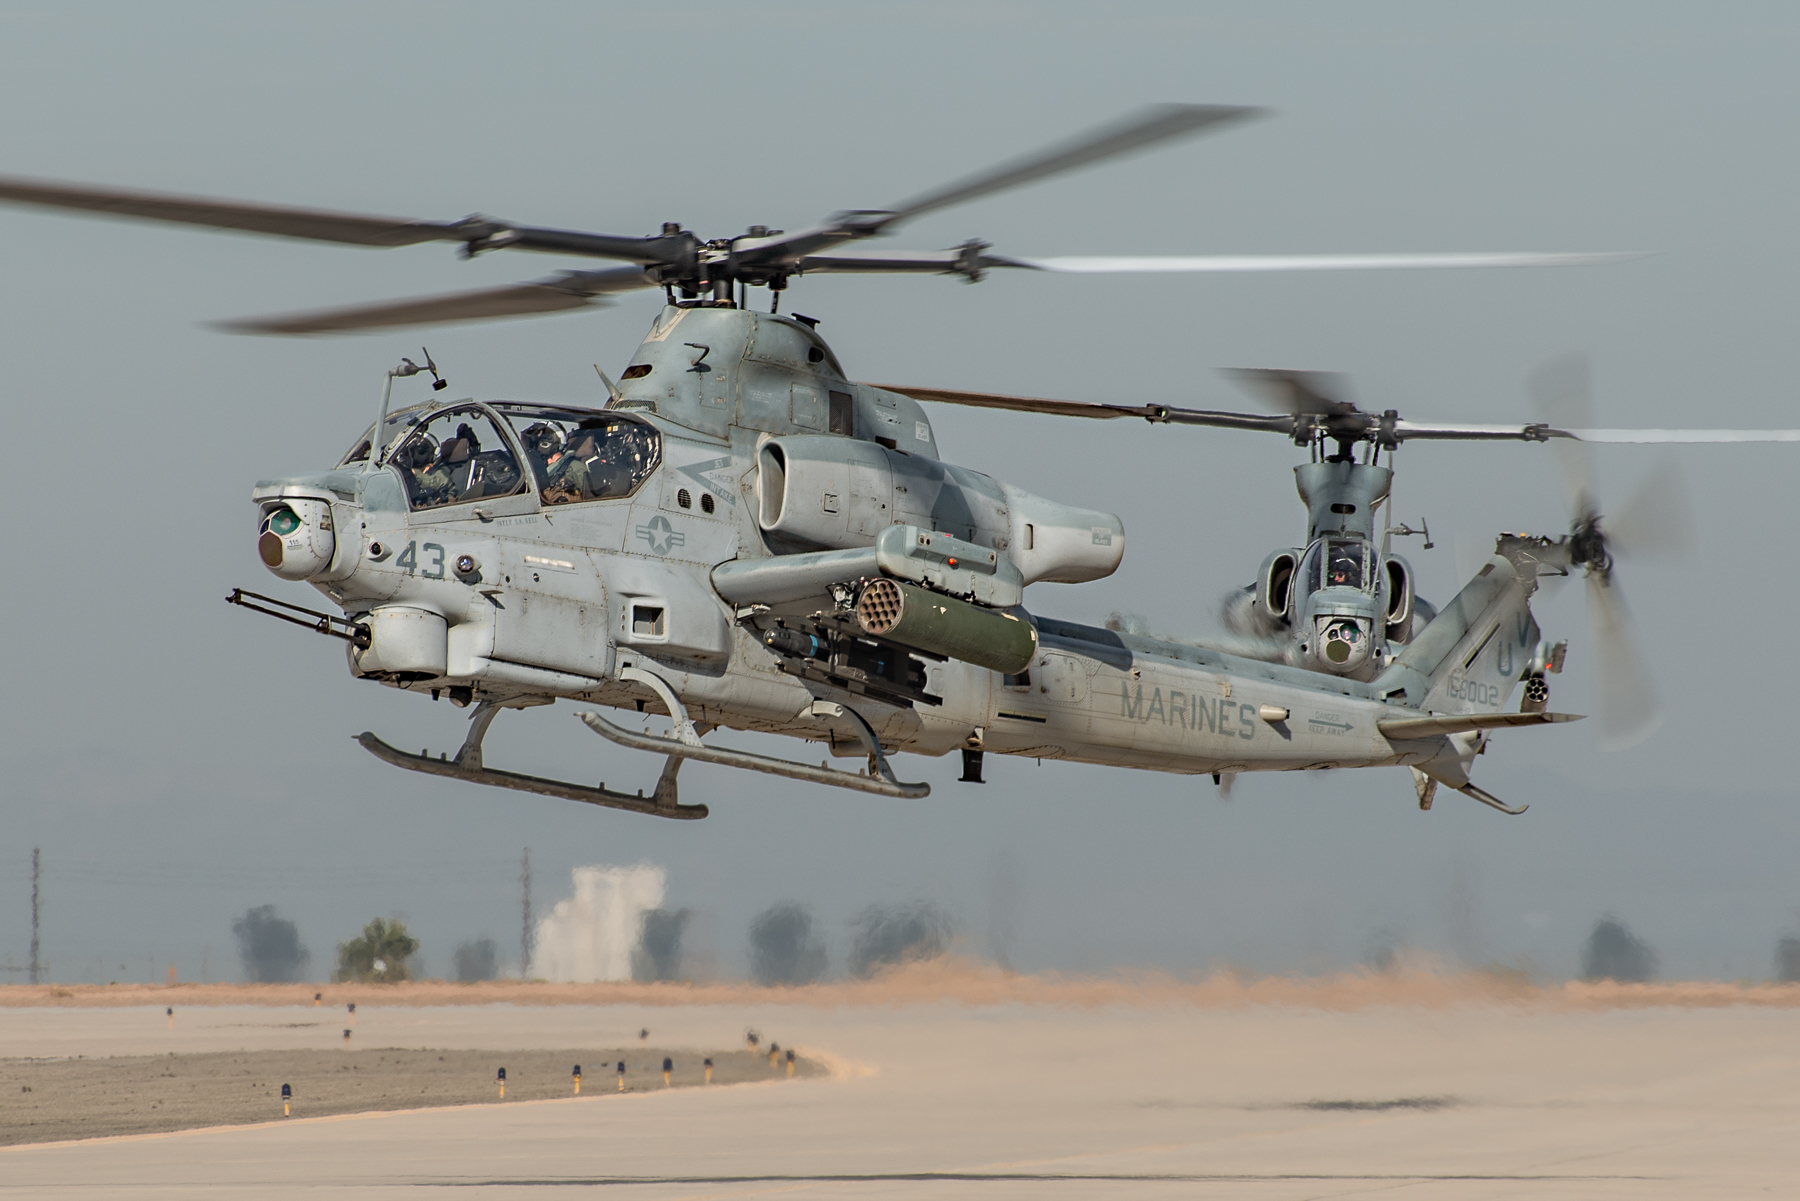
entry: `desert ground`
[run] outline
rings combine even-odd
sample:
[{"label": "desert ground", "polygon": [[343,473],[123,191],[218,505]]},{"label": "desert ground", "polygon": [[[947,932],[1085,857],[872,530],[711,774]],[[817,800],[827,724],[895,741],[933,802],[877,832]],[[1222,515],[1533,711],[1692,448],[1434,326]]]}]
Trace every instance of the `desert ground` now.
[{"label": "desert ground", "polygon": [[[58,987],[0,989],[0,1138],[0,1195],[296,1198],[325,1188],[352,1198],[455,1192],[542,1197],[542,1186],[612,1197],[1189,1197],[1322,1198],[1394,1191],[1411,1198],[1788,1196],[1800,1181],[1800,987],[1712,984],[1539,986],[1507,974],[1350,975],[1325,979],[1027,978],[964,965],[932,965],[870,981],[799,988],[530,985]],[[703,1054],[722,1064],[713,1087],[660,1081],[662,1055],[689,1071]],[[71,1116],[19,1136],[33,1099]],[[794,1079],[766,1064],[767,1041],[800,1053]],[[295,1115],[281,1119],[276,1076],[294,1076]],[[619,1096],[611,1064],[627,1060],[631,1091]],[[584,1054],[584,1092],[573,1097],[569,1071]],[[358,1004],[351,1050],[342,1045],[351,1000]],[[497,1098],[497,1067],[509,1067],[507,1100]],[[46,1091],[13,1092],[36,1071]],[[753,1058],[743,1036],[752,1027],[764,1040]],[[108,1137],[40,1141],[106,1128]]]}]

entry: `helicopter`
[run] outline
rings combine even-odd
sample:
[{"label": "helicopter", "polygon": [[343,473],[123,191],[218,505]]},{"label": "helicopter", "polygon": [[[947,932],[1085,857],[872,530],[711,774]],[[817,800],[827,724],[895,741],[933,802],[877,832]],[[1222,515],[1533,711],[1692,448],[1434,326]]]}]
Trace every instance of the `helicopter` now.
[{"label": "helicopter", "polygon": [[[976,282],[993,270],[1161,272],[1562,265],[1617,261],[1620,253],[1032,258],[998,255],[978,239],[944,250],[841,253],[921,214],[1257,115],[1242,106],[1164,105],[884,209],[843,211],[795,233],[753,225],[740,237],[704,240],[672,221],[656,236],[633,238],[527,226],[483,216],[436,223],[0,177],[0,202],[381,248],[448,241],[468,256],[509,248],[626,262],[482,290],[223,323],[241,333],[320,334],[584,309],[634,289],[662,288],[666,303],[616,381],[595,367],[609,397],[603,406],[438,397],[449,385],[429,351],[387,372],[374,421],[331,469],[256,483],[257,554],[278,579],[312,586],[337,612],[238,588],[227,600],[342,641],[351,676],[474,710],[456,752],[404,751],[365,731],[357,741],[385,763],[416,772],[670,818],[704,818],[709,807],[680,800],[677,772],[690,760],[901,799],[931,791],[895,775],[892,754],[962,755],[964,783],[981,783],[986,752],[1197,775],[1349,767],[1409,767],[1423,809],[1442,783],[1504,813],[1523,813],[1472,783],[1472,762],[1494,730],[1576,720],[1549,710],[1546,676],[1562,669],[1565,645],[1544,640],[1529,607],[1541,577],[1582,569],[1605,584],[1612,561],[1596,507],[1569,536],[1502,535],[1486,564],[1440,612],[1415,597],[1410,570],[1377,528],[1398,444],[1413,439],[1605,440],[1586,426],[1434,426],[1361,411],[1306,374],[1264,371],[1245,378],[1286,398],[1275,415],[1046,400],[853,382],[808,316],[779,313],[781,293],[808,273],[936,273]],[[1271,555],[1249,597],[1277,650],[1209,645],[1055,620],[1025,606],[1029,584],[1093,582],[1120,568],[1127,538],[1118,515],[1063,504],[942,459],[924,402],[1279,432],[1312,452],[1296,475],[1309,513],[1306,545]],[[578,718],[608,741],[664,760],[648,795],[489,768],[481,746],[496,716],[561,700],[669,717],[668,735],[635,731],[590,708]],[[792,736],[866,765],[856,771],[723,747],[705,738],[718,727]],[[394,409],[395,382],[430,377],[427,397]],[[770,291],[768,311],[749,308],[751,287]]]},{"label": "helicopter", "polygon": [[[1513,615],[1513,638],[1501,616],[1470,620],[1485,602],[1482,581],[1499,567],[1492,559],[1443,613],[1417,593],[1413,568],[1391,548],[1393,537],[1420,536],[1431,550],[1430,526],[1386,525],[1396,450],[1407,441],[1514,441],[1556,448],[1571,503],[1570,533],[1559,537],[1513,533],[1499,535],[1494,554],[1508,562],[1528,601],[1541,579],[1581,572],[1587,582],[1600,688],[1601,746],[1624,750],[1653,733],[1662,715],[1615,572],[1616,555],[1685,550],[1693,538],[1684,483],[1671,467],[1655,473],[1603,524],[1588,448],[1595,444],[1800,442],[1800,429],[1609,429],[1594,427],[1588,362],[1569,354],[1542,366],[1527,382],[1541,420],[1523,424],[1450,424],[1409,421],[1394,410],[1368,413],[1347,399],[1344,378],[1324,372],[1256,369],[1227,372],[1277,412],[1271,415],[1150,405],[1105,404],[889,385],[919,400],[1014,411],[1278,433],[1310,451],[1309,461],[1294,468],[1296,488],[1308,515],[1304,543],[1271,551],[1251,584],[1227,595],[1219,616],[1233,638],[1206,643],[1234,654],[1370,683],[1383,700],[1403,700],[1431,684],[1402,670],[1430,662],[1453,632],[1481,629],[1482,637],[1431,691],[1430,712],[1505,704],[1509,678],[1524,684],[1521,711],[1548,723],[1575,718],[1548,714],[1549,676],[1562,672],[1568,642],[1543,642],[1527,607]],[[1427,807],[1436,784],[1429,773],[1414,767],[1420,802]],[[1491,647],[1494,672],[1477,671]],[[1491,797],[1461,787],[1505,812]]]}]

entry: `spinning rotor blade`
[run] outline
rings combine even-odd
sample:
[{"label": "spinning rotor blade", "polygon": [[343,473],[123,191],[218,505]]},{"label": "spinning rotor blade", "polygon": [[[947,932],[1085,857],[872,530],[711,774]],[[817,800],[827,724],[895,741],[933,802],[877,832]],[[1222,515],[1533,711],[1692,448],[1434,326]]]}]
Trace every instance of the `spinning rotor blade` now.
[{"label": "spinning rotor blade", "polygon": [[395,247],[440,240],[463,240],[455,225],[383,217],[101,187],[13,177],[0,177],[0,201],[34,206],[81,211],[111,217],[157,221],[286,237],[379,247]]},{"label": "spinning rotor blade", "polygon": [[1643,257],[1637,252],[1291,255],[1144,256],[1030,258],[984,253],[986,246],[980,243],[938,251],[902,251],[877,254],[805,255],[796,264],[799,273],[944,273],[977,277],[993,269],[1024,269],[1057,273],[1098,274],[1143,273],[1256,273],[1300,271],[1569,266],[1605,263]]},{"label": "spinning rotor blade", "polygon": [[[1564,431],[1593,428],[1591,392],[1591,367],[1585,355],[1569,354],[1552,360],[1542,365],[1528,377],[1527,386],[1540,420],[1549,428]],[[1586,520],[1596,513],[1592,452],[1577,438],[1561,438],[1556,440],[1553,452],[1563,478],[1570,505],[1578,522]]]},{"label": "spinning rotor blade", "polygon": [[1598,704],[1601,750],[1624,751],[1646,739],[1662,722],[1661,706],[1639,650],[1631,619],[1622,594],[1612,581],[1590,573],[1588,580],[1588,606],[1597,662]]},{"label": "spinning rotor blade", "polygon": [[1579,429],[1551,430],[1552,437],[1567,437],[1581,442],[1619,444],[1698,444],[1723,443],[1800,442],[1800,429]]},{"label": "spinning rotor blade", "polygon": [[656,286],[639,268],[623,268],[603,271],[565,272],[543,280],[514,285],[302,313],[220,322],[217,328],[240,333],[299,335],[338,333],[412,325],[534,315],[604,305],[609,294]]},{"label": "spinning rotor blade", "polygon": [[111,188],[0,176],[0,202],[92,213],[108,217],[154,221],[283,237],[383,248],[438,242],[462,242],[473,251],[505,247],[621,259],[646,264],[680,265],[693,257],[691,236],[635,238],[519,226],[476,215],[454,222],[422,221]]},{"label": "spinning rotor blade", "polygon": [[1528,387],[1538,412],[1548,426],[1573,510],[1569,547],[1575,565],[1584,566],[1596,662],[1601,749],[1610,751],[1628,749],[1650,735],[1662,721],[1661,707],[1634,632],[1630,614],[1614,572],[1613,553],[1647,549],[1675,549],[1692,535],[1685,490],[1671,464],[1648,480],[1617,518],[1604,518],[1594,483],[1591,443],[1593,403],[1590,364],[1584,355],[1567,355],[1544,364],[1528,378]]},{"label": "spinning rotor blade", "polygon": [[1135,417],[1157,424],[1166,423],[1268,431],[1291,434],[1296,424],[1291,417],[1197,410],[1152,404],[1140,406],[1098,404],[975,392],[880,384],[869,385],[919,400],[986,408],[1100,419]]},{"label": "spinning rotor blade", "polygon": [[1162,104],[1145,108],[1117,122],[903,201],[885,214],[884,227],[933,211],[1069,171],[1161,142],[1192,135],[1208,127],[1263,114],[1266,110],[1242,106]]},{"label": "spinning rotor blade", "polygon": [[818,227],[760,239],[739,239],[735,252],[744,263],[773,266],[794,263],[816,250],[880,234],[914,217],[1048,177],[1266,111],[1242,106],[1164,104],[1146,108],[1116,123],[900,202],[891,209],[847,211],[833,215]]},{"label": "spinning rotor blade", "polygon": [[892,251],[882,254],[805,255],[796,261],[793,268],[801,274],[887,273],[962,274],[978,273],[997,264],[989,257],[961,247],[947,250],[925,251]]},{"label": "spinning rotor blade", "polygon": [[[569,254],[635,263],[654,275],[644,286],[681,287],[689,297],[744,284],[782,289],[790,276],[811,273],[936,273],[978,280],[989,270],[1005,268],[1069,273],[1220,272],[1553,265],[1610,261],[1630,254],[1413,254],[1015,258],[987,253],[987,244],[973,241],[945,250],[858,256],[823,252],[889,231],[906,220],[1261,114],[1261,109],[1237,106],[1166,104],[1139,110],[1118,122],[907,199],[890,209],[838,212],[814,227],[788,234],[754,225],[754,236],[705,241],[669,222],[660,236],[628,237],[521,225],[477,214],[455,221],[427,221],[0,176],[0,202],[254,234],[381,248],[437,243],[461,243],[466,257],[498,248]],[[567,286],[570,276],[502,289],[230,323],[226,328],[264,333],[315,333],[554,312],[580,307],[598,293]],[[1166,420],[1185,420],[1171,409]]]},{"label": "spinning rotor blade", "polygon": [[966,406],[1102,419],[1125,417],[1150,417],[1152,406],[1137,407],[1122,405],[1110,405],[943,389],[937,389],[881,384],[867,385],[911,397],[916,400],[955,404]]},{"label": "spinning rotor blade", "polygon": [[1138,273],[1251,273],[1330,270],[1442,269],[1563,266],[1608,263],[1643,257],[1640,252],[1556,252],[1476,253],[1158,256],[1081,256],[1045,258],[997,257],[993,265],[1023,267],[1052,272],[1091,274]]},{"label": "spinning rotor blade", "polygon": [[[1063,416],[1104,419],[1134,416],[1151,422],[1265,431],[1296,437],[1303,425],[1290,418],[1184,408],[1158,404],[1134,405],[1097,403],[887,384],[869,384],[923,401]],[[1800,442],[1800,430],[1608,430],[1551,428],[1548,424],[1425,423],[1396,418],[1389,428],[1395,441],[1421,440],[1561,442],[1721,442],[1744,441]],[[1329,373],[1243,371],[1235,374],[1261,382],[1272,377],[1297,377],[1310,391],[1313,399],[1294,401],[1292,405],[1343,405],[1339,410],[1281,406],[1301,416],[1336,416],[1366,425],[1370,432],[1380,431],[1386,416],[1366,413],[1345,402],[1329,400],[1328,382],[1342,378]],[[899,258],[893,270],[910,270],[911,258]]]},{"label": "spinning rotor blade", "polygon": [[1664,461],[1605,522],[1609,545],[1615,553],[1628,557],[1681,554],[1692,550],[1697,541],[1692,500],[1682,474],[1673,461]]},{"label": "spinning rotor blade", "polygon": [[1333,373],[1270,369],[1226,369],[1223,374],[1244,386],[1270,407],[1289,414],[1327,416],[1357,412],[1356,406],[1342,398],[1348,387],[1347,377]]},{"label": "spinning rotor blade", "polygon": [[[869,384],[922,401],[1063,416],[1103,419],[1137,417],[1155,424],[1173,424],[1272,432],[1296,438],[1312,427],[1307,419],[1319,414],[1300,409],[1297,415],[1270,416],[1222,411],[1200,410],[1157,404],[1140,405],[1105,404],[888,384]],[[1395,420],[1391,427],[1395,439],[1545,441],[1551,434],[1538,425],[1440,425]],[[1364,413],[1348,405],[1337,414],[1365,423],[1372,431],[1380,428],[1384,418]],[[1265,374],[1313,376],[1315,392],[1318,379],[1336,378],[1324,373],[1270,373]],[[1315,403],[1335,403],[1319,398]]]}]

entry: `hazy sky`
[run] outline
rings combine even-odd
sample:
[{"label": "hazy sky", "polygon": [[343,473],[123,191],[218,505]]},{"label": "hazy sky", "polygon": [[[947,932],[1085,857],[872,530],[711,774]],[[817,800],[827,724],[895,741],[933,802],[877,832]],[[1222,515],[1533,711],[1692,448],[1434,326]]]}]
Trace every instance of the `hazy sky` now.
[{"label": "hazy sky", "polygon": [[[1385,941],[1567,974],[1594,919],[1615,912],[1653,944],[1670,974],[1763,975],[1800,902],[1791,746],[1799,647],[1784,600],[1800,592],[1789,514],[1800,447],[1693,448],[1680,455],[1705,535],[1686,560],[1621,565],[1670,720],[1647,745],[1605,756],[1583,725],[1497,737],[1476,779],[1532,812],[1509,819],[1452,794],[1421,815],[1404,770],[1245,777],[1225,804],[1206,779],[995,759],[985,788],[957,785],[958,762],[903,757],[898,770],[935,787],[925,802],[879,800],[690,764],[682,783],[714,816],[683,825],[412,776],[377,763],[350,740],[367,728],[402,746],[455,747],[464,721],[455,710],[350,679],[335,644],[222,605],[235,584],[311,600],[263,571],[254,552],[253,481],[331,465],[370,419],[384,370],[425,340],[461,395],[598,402],[592,363],[622,367],[660,302],[649,294],[592,314],[336,340],[246,339],[208,332],[205,320],[527,279],[575,262],[501,253],[463,264],[444,246],[373,252],[4,210],[8,260],[0,278],[0,395],[9,434],[4,734],[0,741],[0,959],[26,960],[29,847],[45,850],[45,952],[58,979],[236,976],[231,917],[266,902],[297,920],[320,973],[337,943],[374,914],[404,914],[440,973],[458,939],[490,934],[516,957],[519,849],[532,846],[539,910],[567,893],[573,865],[651,860],[669,869],[669,900],[701,911],[691,939],[723,971],[741,971],[748,918],[778,898],[815,905],[843,963],[844,923],[867,903],[929,897],[952,913],[969,949],[1029,968],[1323,967],[1355,962]],[[676,219],[710,237],[880,205],[1155,100],[1269,105],[1273,119],[919,220],[890,245],[938,248],[978,236],[1016,254],[1625,249],[1656,257],[1581,270],[1181,278],[804,279],[792,294],[857,378],[1099,400],[1241,407],[1217,367],[1292,366],[1352,372],[1362,402],[1417,418],[1524,421],[1523,376],[1571,348],[1592,354],[1605,425],[1800,426],[1791,348],[1796,305],[1800,11],[1787,4],[1030,4],[976,3],[596,4],[0,5],[0,171],[438,219],[479,211],[527,222],[637,235]],[[1125,609],[1170,632],[1214,629],[1218,597],[1303,532],[1289,445],[1265,436],[938,409],[933,415],[944,456],[1062,501],[1119,512],[1132,540],[1123,568],[1106,582],[1031,589],[1035,610],[1085,621]],[[1407,551],[1440,603],[1498,530],[1566,530],[1559,478],[1539,446],[1425,446],[1401,454],[1395,516],[1430,519],[1438,549]],[[563,705],[498,721],[488,761],[533,772],[649,787],[658,764],[600,741]],[[1537,605],[1546,633],[1572,642],[1555,707],[1584,712],[1593,683],[1581,591],[1574,584]],[[1660,462],[1654,449],[1606,448],[1598,455],[1605,494],[1620,497]]]}]

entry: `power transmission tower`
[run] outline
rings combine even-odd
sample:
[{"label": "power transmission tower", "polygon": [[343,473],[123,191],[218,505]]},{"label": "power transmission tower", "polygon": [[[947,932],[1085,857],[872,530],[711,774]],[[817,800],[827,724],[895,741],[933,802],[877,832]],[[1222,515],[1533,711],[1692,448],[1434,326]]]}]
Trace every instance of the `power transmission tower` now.
[{"label": "power transmission tower", "polygon": [[31,985],[39,984],[40,974],[40,883],[41,848],[34,847],[32,854],[31,893],[31,928],[29,978]]},{"label": "power transmission tower", "polygon": [[528,846],[523,853],[521,874],[522,896],[522,931],[521,980],[530,978],[534,947],[534,933],[531,894],[531,875],[530,854]]}]

